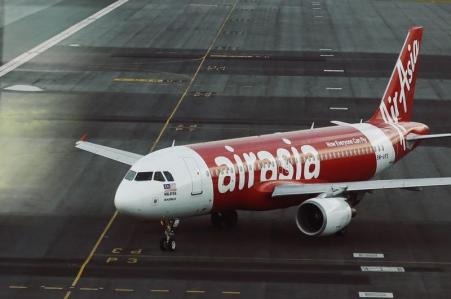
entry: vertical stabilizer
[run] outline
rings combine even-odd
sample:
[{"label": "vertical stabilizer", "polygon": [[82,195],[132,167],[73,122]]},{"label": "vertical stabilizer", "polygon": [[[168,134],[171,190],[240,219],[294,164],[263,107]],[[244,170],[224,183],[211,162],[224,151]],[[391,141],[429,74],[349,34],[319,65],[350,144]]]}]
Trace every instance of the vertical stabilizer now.
[{"label": "vertical stabilizer", "polygon": [[379,108],[368,122],[375,122],[396,123],[402,121],[410,121],[412,112],[415,84],[418,71],[419,58],[419,54],[423,30],[423,27],[412,27],[409,31],[385,91]]}]

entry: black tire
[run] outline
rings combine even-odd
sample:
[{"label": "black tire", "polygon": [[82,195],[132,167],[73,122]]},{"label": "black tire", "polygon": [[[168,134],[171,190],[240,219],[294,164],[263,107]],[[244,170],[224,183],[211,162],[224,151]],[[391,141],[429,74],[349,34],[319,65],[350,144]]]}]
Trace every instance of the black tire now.
[{"label": "black tire", "polygon": [[211,214],[211,221],[214,227],[218,228],[222,228],[223,226],[223,222],[224,222],[222,213],[214,212],[212,213]]},{"label": "black tire", "polygon": [[176,243],[174,239],[172,238],[170,238],[167,243],[167,249],[170,251],[175,251],[176,249]]},{"label": "black tire", "polygon": [[226,228],[230,229],[236,227],[238,220],[238,215],[236,211],[234,210],[230,211],[228,211],[223,213],[224,224]]},{"label": "black tire", "polygon": [[168,248],[166,240],[166,237],[161,237],[160,242],[160,248],[162,251],[166,251]]}]

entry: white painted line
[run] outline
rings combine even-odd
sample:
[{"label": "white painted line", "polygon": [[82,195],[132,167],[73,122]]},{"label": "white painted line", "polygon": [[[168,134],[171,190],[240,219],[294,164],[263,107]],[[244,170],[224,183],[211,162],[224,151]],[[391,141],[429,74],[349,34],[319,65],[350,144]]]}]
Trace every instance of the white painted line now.
[{"label": "white painted line", "polygon": [[216,7],[219,5],[215,4],[208,4],[196,3],[192,3],[188,5],[192,6],[211,7]]},{"label": "white painted line", "polygon": [[342,69],[325,69],[322,71],[327,72],[340,72],[341,73],[345,71]]},{"label": "white painted line", "polygon": [[318,7],[313,7],[312,9],[316,10],[320,10],[322,8]]},{"label": "white painted line", "polygon": [[359,297],[362,298],[394,298],[393,293],[385,292],[359,292]]},{"label": "white painted line", "polygon": [[2,77],[45,51],[67,38],[73,34],[84,28],[90,24],[104,16],[115,9],[129,1],[127,0],[119,0],[115,2],[99,11],[85,19],[74,25],[56,35],[33,48],[26,52],[18,56],[0,67],[0,77]]},{"label": "white painted line", "polygon": [[356,258],[384,258],[384,254],[382,253],[353,253],[353,257]]},{"label": "white painted line", "polygon": [[126,288],[115,288],[114,291],[119,292],[132,292],[136,291],[134,289]]},{"label": "white painted line", "polygon": [[46,290],[63,290],[63,287],[53,286],[42,286],[40,287]]},{"label": "white painted line", "polygon": [[322,18],[324,16],[321,15],[317,15],[319,16],[313,16],[316,18]]},{"label": "white painted line", "polygon": [[350,109],[347,107],[329,107],[329,110],[337,110],[346,111]]},{"label": "white painted line", "polygon": [[312,3],[313,6],[317,6],[321,4],[318,2],[312,2]]},{"label": "white painted line", "polygon": [[16,91],[33,92],[40,92],[44,90],[36,86],[30,85],[22,85],[18,84],[20,85],[15,85],[9,86],[4,88],[4,90]]},{"label": "white painted line", "polygon": [[320,48],[319,51],[331,51],[334,49],[326,48]]},{"label": "white painted line", "polygon": [[326,87],[326,90],[342,90],[342,88],[340,87]]},{"label": "white painted line", "polygon": [[334,57],[334,54],[320,54],[321,57]]},{"label": "white painted line", "polygon": [[73,43],[68,45],[71,47],[79,47],[80,45],[81,44]]},{"label": "white painted line", "polygon": [[402,267],[395,267],[377,266],[361,266],[361,271],[364,272],[405,272],[405,269]]},{"label": "white painted line", "polygon": [[100,289],[98,288],[84,287],[82,287],[78,288],[82,291],[97,291]]},{"label": "white painted line", "polygon": [[17,285],[10,285],[9,288],[12,289],[25,289],[29,288],[27,286]]}]

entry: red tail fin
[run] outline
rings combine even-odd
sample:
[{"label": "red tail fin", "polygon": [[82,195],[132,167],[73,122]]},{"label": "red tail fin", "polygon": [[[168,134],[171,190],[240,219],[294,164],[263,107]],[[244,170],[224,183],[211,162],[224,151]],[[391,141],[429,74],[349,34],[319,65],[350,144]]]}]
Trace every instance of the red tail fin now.
[{"label": "red tail fin", "polygon": [[418,71],[419,53],[423,30],[423,27],[412,27],[409,31],[399,56],[384,94],[379,108],[369,120],[371,122],[377,122],[396,123],[402,121],[410,121],[413,105],[413,101],[416,79]]}]

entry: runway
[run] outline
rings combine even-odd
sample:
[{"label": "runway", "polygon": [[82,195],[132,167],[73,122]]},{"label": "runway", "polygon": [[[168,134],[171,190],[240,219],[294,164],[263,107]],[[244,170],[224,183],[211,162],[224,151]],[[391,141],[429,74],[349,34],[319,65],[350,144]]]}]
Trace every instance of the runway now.
[{"label": "runway", "polygon": [[[183,144],[308,128],[329,125],[330,120],[357,122],[370,116],[378,104],[408,28],[419,24],[425,27],[415,101],[414,120],[428,124],[434,133],[450,132],[451,56],[450,34],[451,6],[450,1],[396,1],[266,0],[160,1],[130,0],[0,78],[0,238],[0,298],[7,298],[419,298],[449,298],[451,275],[451,188],[432,188],[421,191],[377,191],[366,196],[344,237],[310,238],[299,234],[294,221],[295,208],[265,212],[239,212],[239,226],[231,231],[213,229],[208,216],[182,220],[177,236],[178,249],[175,253],[161,252],[158,243],[161,232],[159,224],[115,214],[113,200],[116,188],[127,170],[127,166],[74,149],[74,142],[84,134],[93,142],[142,154],[175,144]],[[4,0],[2,4],[2,65],[110,5],[115,1]],[[379,177],[388,178],[451,176],[451,140],[430,142],[421,147]]]}]

